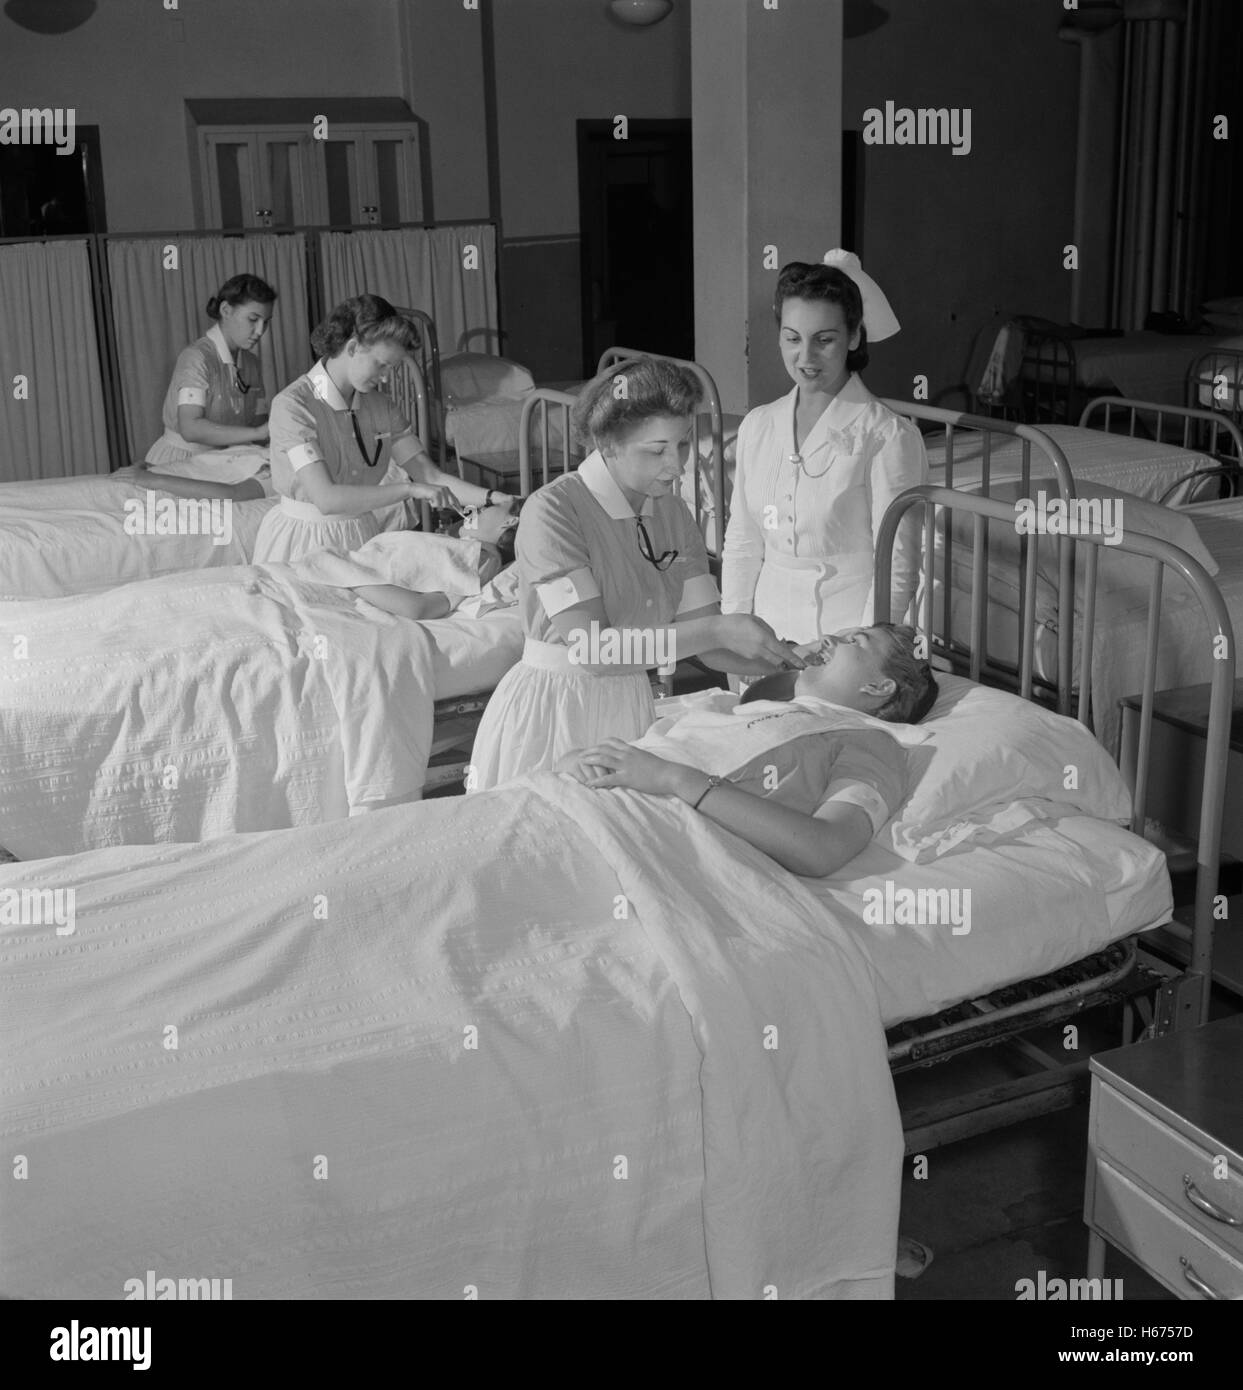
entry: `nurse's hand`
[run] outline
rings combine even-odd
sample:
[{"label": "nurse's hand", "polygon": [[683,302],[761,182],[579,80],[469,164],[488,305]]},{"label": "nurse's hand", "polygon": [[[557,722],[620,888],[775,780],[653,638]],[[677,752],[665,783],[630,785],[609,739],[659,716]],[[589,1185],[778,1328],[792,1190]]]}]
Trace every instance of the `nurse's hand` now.
[{"label": "nurse's hand", "polygon": [[448,487],[435,484],[411,482],[405,485],[405,495],[411,500],[428,502],[433,508],[461,511],[461,507],[455,495]]},{"label": "nurse's hand", "polygon": [[792,645],[778,639],[771,627],[761,619],[749,614],[726,614],[718,618],[721,648],[737,655],[747,665],[735,668],[745,674],[754,673],[757,667],[761,673],[787,669],[802,669],[806,663]]},{"label": "nurse's hand", "polygon": [[265,422],[256,426],[252,431],[251,442],[263,445],[269,442],[269,425]]}]

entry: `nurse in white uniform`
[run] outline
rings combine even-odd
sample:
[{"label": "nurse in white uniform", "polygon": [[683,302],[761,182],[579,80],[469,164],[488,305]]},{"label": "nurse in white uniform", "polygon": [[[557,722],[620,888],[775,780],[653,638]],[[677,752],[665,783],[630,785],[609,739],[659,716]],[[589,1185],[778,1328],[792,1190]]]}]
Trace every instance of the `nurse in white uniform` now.
[{"label": "nurse in white uniform", "polygon": [[267,403],[264,397],[259,361],[254,352],[267,329],[277,295],[271,286],[252,274],[239,274],[228,280],[206,305],[207,316],[215,321],[206,334],[180,352],[161,412],[164,432],[148,451],[145,463],[158,467],[179,462],[206,451],[268,442]]},{"label": "nurse in white uniform", "polygon": [[[882,292],[862,270],[853,252],[833,251],[821,265],[790,263],[780,272],[775,301],[782,357],[795,387],[787,396],[749,412],[739,429],[735,480],[723,553],[722,608],[726,613],[754,613],[790,642],[808,643],[847,628],[869,626],[874,620],[873,574],[876,536],[888,504],[904,490],[927,481],[927,459],[918,429],[873,398],[856,373],[867,363],[867,342],[896,334],[899,326]],[[893,616],[900,620],[914,595],[919,567],[919,527],[911,513],[898,532],[893,565]]]},{"label": "nurse in white uniform", "polygon": [[610,737],[637,739],[652,723],[654,707],[647,667],[696,655],[713,668],[754,676],[805,663],[761,621],[746,615],[722,617],[703,539],[677,489],[689,455],[692,420],[702,392],[694,376],[669,362],[643,359],[604,373],[582,391],[574,412],[575,429],[594,449],[575,472],[556,478],[526,500],[516,540],[519,599],[526,638],[522,660],[503,677],[484,712],[473,750],[466,790],[482,791],[527,774],[550,769],[567,753]]},{"label": "nurse in white uniform", "polygon": [[256,539],[254,562],[294,562],[319,549],[345,556],[402,518],[389,510],[408,500],[428,501],[434,507],[456,508],[458,504],[512,506],[515,499],[465,482],[440,470],[382,385],[389,371],[420,348],[417,327],[383,298],[365,294],[338,305],[311,338],[320,361],[274,398],[271,417],[272,483],[281,500],[264,518]]}]

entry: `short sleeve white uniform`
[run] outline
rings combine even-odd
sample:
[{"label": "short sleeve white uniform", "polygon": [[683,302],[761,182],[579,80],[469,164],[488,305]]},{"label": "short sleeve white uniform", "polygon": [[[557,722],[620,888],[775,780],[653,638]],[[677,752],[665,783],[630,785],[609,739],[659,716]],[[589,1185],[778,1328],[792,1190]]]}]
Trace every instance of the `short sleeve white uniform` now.
[{"label": "short sleeve white uniform", "polygon": [[[796,451],[794,445],[794,414],[799,390],[747,414],[738,433],[735,480],[723,553],[722,611],[752,613],[768,622],[779,636],[801,644],[844,629],[873,623],[875,539],[888,504],[904,490],[927,481],[927,461],[920,433],[911,423],[883,406],[853,374]],[[914,594],[919,570],[919,528],[914,512],[904,522],[894,548],[892,613],[904,615]]]},{"label": "short sleeve white uniform", "polygon": [[484,790],[523,775],[549,769],[567,753],[609,737],[637,738],[649,727],[654,713],[647,670],[630,667],[608,675],[586,673],[570,661],[570,652],[551,619],[558,613],[593,598],[601,599],[611,627],[647,630],[670,625],[678,614],[716,605],[718,598],[703,541],[684,502],[675,494],[647,500],[641,513],[656,555],[675,549],[678,557],[661,572],[641,554],[635,512],[596,451],[577,468],[536,491],[524,506],[516,540],[519,598],[526,638],[522,661],[505,675],[484,712],[472,754],[468,790]]}]

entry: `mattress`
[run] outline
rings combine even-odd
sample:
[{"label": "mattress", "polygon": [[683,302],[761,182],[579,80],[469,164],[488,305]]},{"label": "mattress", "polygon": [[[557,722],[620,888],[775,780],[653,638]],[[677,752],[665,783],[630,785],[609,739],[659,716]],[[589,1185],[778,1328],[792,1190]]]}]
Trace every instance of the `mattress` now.
[{"label": "mattress", "polygon": [[[95,591],[164,574],[249,563],[262,517],[274,503],[271,498],[233,503],[227,512],[227,525],[217,525],[215,537],[210,516],[201,534],[126,533],[126,502],[143,527],[165,524],[148,500],[155,495],[128,482],[96,475],[0,484],[0,600],[48,598]],[[226,513],[218,511],[211,515],[225,521]]]},{"label": "mattress", "polygon": [[[1174,484],[1196,470],[1217,466],[1212,455],[1142,439],[1137,439],[1093,429],[1043,424],[1037,427],[1063,449],[1075,480],[1090,480],[1158,503]],[[973,480],[978,481],[982,472],[982,436],[955,430],[953,485],[963,491]],[[991,438],[990,477],[995,480],[1021,476],[1023,440],[996,435]],[[942,482],[945,463],[944,436],[929,435],[925,440],[930,468],[930,482]],[[1033,479],[1053,478],[1053,469],[1043,451],[1031,445],[1031,475]],[[1186,488],[1168,499],[1172,505],[1183,499]]]},{"label": "mattress", "polygon": [[1243,340],[1236,337],[1218,337],[1199,335],[1173,335],[1144,330],[1112,338],[1081,339],[1074,342],[1079,385],[1094,389],[1114,392],[1130,399],[1182,405],[1186,372],[1201,353],[1217,347],[1238,346]]}]

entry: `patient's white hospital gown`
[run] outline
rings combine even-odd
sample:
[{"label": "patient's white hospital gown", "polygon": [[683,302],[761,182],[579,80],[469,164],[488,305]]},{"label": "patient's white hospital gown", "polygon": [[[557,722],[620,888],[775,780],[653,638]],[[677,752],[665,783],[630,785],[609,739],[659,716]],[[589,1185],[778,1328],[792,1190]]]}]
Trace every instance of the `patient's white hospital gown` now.
[{"label": "patient's white hospital gown", "polygon": [[526,639],[522,660],[503,677],[484,712],[473,749],[466,789],[482,791],[533,772],[548,770],[567,753],[609,737],[636,739],[653,723],[653,703],[649,678],[645,670],[593,675],[570,663],[570,652],[551,617],[588,599],[601,598],[610,625],[620,628],[653,629],[671,624],[676,616],[717,604],[718,596],[703,541],[685,504],[675,494],[646,501],[642,514],[656,556],[675,549],[678,557],[662,573],[640,552],[635,512],[595,451],[574,471],[537,490],[524,507],[516,541],[519,599]]},{"label": "patient's white hospital gown", "polygon": [[[153,466],[181,462],[204,450],[205,446],[188,442],[178,432],[178,405],[203,406],[205,419],[212,424],[252,428],[267,413],[268,405],[263,389],[259,361],[255,355],[244,349],[231,352],[219,325],[215,325],[205,335],[180,352],[163,404],[162,417],[164,433],[147,452],[146,461]],[[238,384],[238,378],[247,389],[243,391]]]},{"label": "patient's white hospital gown", "polygon": [[[888,504],[904,490],[927,481],[927,460],[919,430],[874,398],[856,375],[851,376],[796,451],[793,420],[799,390],[750,412],[740,426],[736,451],[736,473],[723,553],[722,611],[752,613],[768,622],[779,636],[800,643],[873,622],[875,539]],[[916,588],[919,558],[917,513],[909,513],[894,548],[892,613],[904,615]]]}]

